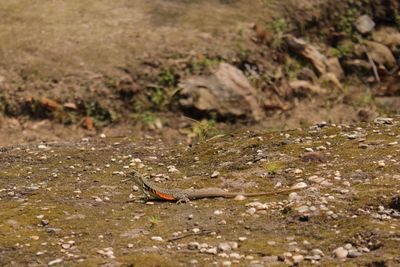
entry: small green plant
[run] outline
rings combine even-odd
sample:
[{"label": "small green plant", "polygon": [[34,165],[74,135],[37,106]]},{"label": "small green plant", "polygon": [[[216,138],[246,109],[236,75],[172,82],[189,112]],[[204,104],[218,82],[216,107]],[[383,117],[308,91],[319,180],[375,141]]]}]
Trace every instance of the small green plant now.
[{"label": "small green plant", "polygon": [[160,86],[167,87],[174,87],[177,85],[179,78],[179,77],[173,70],[169,69],[162,69],[158,75],[158,83]]},{"label": "small green plant", "polygon": [[341,17],[340,17],[338,26],[339,30],[345,33],[346,35],[351,36],[352,36],[353,32],[353,25],[356,19],[359,14],[358,10],[355,8],[351,8],[347,9]]},{"label": "small green plant", "polygon": [[153,125],[156,122],[157,118],[152,112],[147,111],[142,113],[141,113],[139,117],[142,123],[146,125],[147,126]]},{"label": "small green plant", "polygon": [[160,219],[158,215],[154,215],[150,217],[149,220],[151,224],[151,226],[154,226],[160,223],[161,220]]},{"label": "small green plant", "polygon": [[209,72],[212,68],[213,67],[217,65],[221,62],[219,59],[210,58],[203,56],[202,58],[196,59],[192,61],[191,62],[189,67],[192,74],[200,74]]},{"label": "small green plant", "polygon": [[200,120],[202,121],[195,122],[192,126],[192,131],[195,137],[197,137],[200,141],[204,141],[210,136],[212,132],[215,132],[216,128],[216,124],[215,120]]},{"label": "small green plant", "polygon": [[398,29],[400,29],[400,7],[399,9],[395,11],[394,18],[395,16],[394,20],[395,18],[395,24],[396,24]]},{"label": "small green plant", "polygon": [[284,34],[289,30],[289,27],[287,22],[284,18],[280,18],[270,22],[269,27],[273,34],[272,48],[277,49],[281,48],[282,47],[283,39]]},{"label": "small green plant", "polygon": [[268,162],[264,164],[264,170],[270,175],[276,175],[279,171],[283,169],[284,166],[283,163],[279,162]]},{"label": "small green plant", "polygon": [[7,105],[6,100],[4,96],[5,95],[0,94],[0,114],[4,114],[6,110]]},{"label": "small green plant", "polygon": [[334,56],[340,58],[347,56],[353,53],[354,51],[353,45],[350,43],[345,43],[347,44],[338,45],[337,47],[333,47],[332,50],[333,57]]},{"label": "small green plant", "polygon": [[86,116],[92,117],[93,119],[95,124],[102,124],[109,123],[113,120],[110,111],[102,106],[101,105],[98,101],[93,101],[85,103]]}]

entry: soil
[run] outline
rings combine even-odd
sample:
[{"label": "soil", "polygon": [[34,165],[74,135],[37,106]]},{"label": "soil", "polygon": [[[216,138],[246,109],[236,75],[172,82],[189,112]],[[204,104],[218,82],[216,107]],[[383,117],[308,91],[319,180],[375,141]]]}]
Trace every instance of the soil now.
[{"label": "soil", "polygon": [[[190,147],[185,144],[167,145],[161,140],[130,135],[117,138],[89,138],[75,142],[64,141],[24,145],[2,149],[0,157],[0,263],[4,266],[30,265],[34,266],[53,265],[55,260],[64,266],[179,266],[206,266],[232,263],[239,266],[279,264],[290,265],[299,260],[301,265],[319,263],[325,266],[341,264],[394,266],[400,263],[398,252],[400,213],[392,208],[394,199],[400,193],[398,169],[399,165],[399,120],[385,119],[372,124],[346,125],[324,125],[284,132],[249,131],[218,136]],[[142,202],[143,195],[130,178],[129,173],[132,168],[166,188],[195,188],[218,187],[237,192],[273,191],[277,188],[288,188],[298,185],[301,189],[296,193],[244,199],[204,199],[179,205],[169,202]],[[339,259],[334,250],[345,247],[350,256]]]},{"label": "soil", "polygon": [[[399,133],[398,103],[400,74],[396,68],[379,67],[379,83],[366,56],[353,48],[373,34],[361,35],[354,30],[354,21],[360,14],[368,14],[377,24],[375,28],[388,27],[396,33],[400,28],[398,1],[340,1],[334,5],[325,0],[299,1],[194,0],[40,1],[0,1],[0,266],[42,266],[47,265],[78,266],[193,266],[225,265],[249,266],[290,265],[297,264],[395,266],[400,264],[398,252],[400,216],[393,204],[399,197]],[[241,70],[259,94],[259,102],[266,116],[256,124],[247,119],[224,118],[183,108],[178,103],[180,82],[191,76],[210,75],[222,61]],[[296,195],[283,195],[243,199],[205,199],[181,205],[168,202],[143,203],[141,191],[133,186],[128,174],[133,168],[166,188],[191,188],[218,187],[237,192],[271,191],[306,184]],[[302,38],[328,58],[337,59],[344,73],[337,83],[324,79],[310,62],[288,47],[284,40],[286,35]],[[300,80],[309,83],[309,88],[293,89],[289,83]],[[397,59],[400,55],[400,48],[394,44],[389,50]],[[364,64],[350,65],[360,59]]]}]

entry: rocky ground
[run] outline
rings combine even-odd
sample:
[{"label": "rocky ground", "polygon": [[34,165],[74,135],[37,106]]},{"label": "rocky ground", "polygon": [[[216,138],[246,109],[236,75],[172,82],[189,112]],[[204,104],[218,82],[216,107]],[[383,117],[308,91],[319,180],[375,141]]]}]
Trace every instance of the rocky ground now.
[{"label": "rocky ground", "polygon": [[[400,4],[394,0],[329,1],[325,0],[293,1],[202,0],[30,1],[0,1],[0,265],[11,266],[200,266],[341,265],[400,266],[400,196],[399,155],[400,119],[397,115],[400,107]],[[204,199],[181,205],[161,202],[142,202],[141,193],[127,175],[133,168],[163,187],[192,188],[218,187],[237,192],[271,191],[296,187],[298,192],[267,197],[224,199]]]},{"label": "rocky ground", "polygon": [[[131,136],[111,138],[104,135],[73,142],[40,143],[3,148],[0,153],[0,259],[2,266],[41,266],[45,265],[84,266],[100,265],[105,266],[262,266],[299,264],[389,266],[399,265],[400,225],[400,197],[399,154],[400,122],[398,118],[378,118],[370,124],[338,125],[322,122],[311,127],[282,132],[249,131],[217,136],[189,147],[185,144],[168,146],[160,140]],[[267,191],[284,188],[297,187],[300,191],[271,197],[223,199],[205,199],[179,205],[165,202],[143,202],[141,192],[126,175],[133,168],[164,187],[201,188],[213,186],[239,192]]]}]

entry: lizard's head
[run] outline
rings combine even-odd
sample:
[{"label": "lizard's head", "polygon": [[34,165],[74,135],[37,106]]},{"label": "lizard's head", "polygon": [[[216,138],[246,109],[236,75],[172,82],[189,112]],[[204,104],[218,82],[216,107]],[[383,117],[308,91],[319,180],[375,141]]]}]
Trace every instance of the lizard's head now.
[{"label": "lizard's head", "polygon": [[143,186],[143,182],[140,176],[136,171],[133,171],[129,173],[128,176],[131,177],[138,187],[142,188]]}]

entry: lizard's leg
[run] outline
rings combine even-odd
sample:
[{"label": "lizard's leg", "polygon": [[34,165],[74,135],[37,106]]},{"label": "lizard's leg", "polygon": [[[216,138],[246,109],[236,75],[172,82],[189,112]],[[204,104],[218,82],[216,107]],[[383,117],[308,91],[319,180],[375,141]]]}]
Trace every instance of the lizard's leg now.
[{"label": "lizard's leg", "polygon": [[185,196],[181,198],[176,202],[176,204],[189,203],[190,201],[191,200],[187,197]]}]

